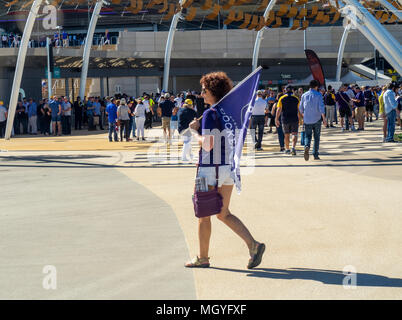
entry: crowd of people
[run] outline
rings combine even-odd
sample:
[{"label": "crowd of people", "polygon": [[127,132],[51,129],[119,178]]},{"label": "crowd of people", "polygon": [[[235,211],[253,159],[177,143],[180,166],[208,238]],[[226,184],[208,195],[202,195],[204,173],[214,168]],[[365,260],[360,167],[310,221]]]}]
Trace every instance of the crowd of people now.
[{"label": "crowd of people", "polygon": [[[319,143],[322,124],[327,128],[334,128],[339,122],[341,130],[361,131],[365,129],[365,123],[377,120],[381,117],[383,121],[383,142],[395,142],[394,137],[396,121],[402,131],[401,113],[402,109],[402,87],[393,83],[383,87],[360,87],[356,85],[343,84],[336,92],[330,85],[327,89],[320,89],[319,82],[312,80],[308,91],[304,92],[303,88],[296,89],[289,85],[280,92],[269,90],[261,90],[257,92],[257,97],[251,120],[251,128],[255,130],[255,150],[262,150],[262,141],[264,133],[264,127],[269,126],[268,133],[272,133],[272,127],[276,128],[274,133],[278,135],[280,150],[288,154],[296,155],[296,146],[299,130],[301,133],[302,143],[305,147],[304,157],[308,161],[311,140],[313,135],[314,141],[313,155],[315,159],[319,161]],[[292,135],[292,148],[290,148],[290,135]]]},{"label": "crowd of people", "polygon": [[[79,96],[73,102],[67,97],[53,96],[50,100],[44,99],[37,102],[30,97],[18,102],[14,121],[13,134],[71,135],[72,126],[76,130],[109,130],[108,141],[122,141],[145,140],[145,129],[151,129],[154,122],[161,122],[165,144],[171,144],[173,135],[177,132],[181,137],[184,145],[183,149],[182,160],[191,160],[193,156],[191,152],[192,135],[188,128],[189,124],[195,117],[199,118],[209,106],[200,93],[189,90],[176,95],[165,92],[154,94],[143,93],[141,97],[131,97],[126,94],[119,94],[109,97],[88,97],[81,100]],[[312,81],[308,91],[288,85],[279,92],[269,89],[258,91],[249,127],[255,130],[255,150],[261,151],[264,134],[270,133],[277,134],[280,150],[287,154],[296,155],[296,147],[299,132],[301,133],[302,143],[309,150],[311,141],[314,137],[313,154],[315,159],[319,159],[319,143],[321,127],[332,128],[339,124],[341,130],[361,131],[365,129],[365,123],[383,119],[383,142],[394,142],[396,121],[402,131],[401,113],[402,109],[402,96],[401,87],[392,83],[383,87],[362,87],[344,84],[336,92],[330,85],[326,90],[320,89],[317,81]],[[7,114],[7,109],[0,100],[0,137],[4,136]],[[308,159],[308,150],[304,157]],[[264,131],[267,126],[268,131]]]},{"label": "crowd of people", "polygon": [[[65,30],[59,32],[55,32],[51,37],[51,42],[54,47],[63,47],[80,46],[84,45],[86,38],[86,34],[79,34],[69,33]],[[16,33],[2,33],[1,36],[1,48],[18,48],[21,43],[21,35]],[[102,44],[100,45],[112,44],[113,38],[107,30],[103,33],[94,33],[94,44]],[[46,37],[42,36],[41,38],[32,38],[29,42],[28,47],[32,48],[37,47],[46,47]]]}]

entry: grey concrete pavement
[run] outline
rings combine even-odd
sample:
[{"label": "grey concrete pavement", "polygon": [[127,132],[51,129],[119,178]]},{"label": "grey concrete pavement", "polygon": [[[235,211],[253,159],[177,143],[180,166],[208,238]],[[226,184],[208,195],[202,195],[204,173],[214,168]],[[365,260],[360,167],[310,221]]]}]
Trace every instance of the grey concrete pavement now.
[{"label": "grey concrete pavement", "polygon": [[[191,200],[195,171],[194,164],[184,164],[173,157],[177,152],[174,145],[168,148],[158,143],[122,143],[120,152],[116,144],[110,147],[105,133],[80,140],[67,137],[48,139],[17,139],[0,147],[10,151],[0,153],[0,184],[3,191],[0,206],[1,226],[0,297],[55,298],[192,299],[402,299],[402,222],[402,144],[381,143],[381,122],[366,124],[366,131],[341,133],[339,128],[322,129],[320,161],[304,161],[300,144],[296,158],[278,152],[277,136],[273,134],[264,135],[263,151],[255,153],[255,164],[252,168],[242,167],[243,190],[240,196],[233,192],[230,208],[246,225],[256,239],[267,244],[266,253],[260,266],[253,270],[247,270],[248,251],[243,241],[217,219],[213,219],[210,253],[212,269],[190,270],[183,268],[184,261],[198,253],[197,220],[194,216]],[[42,269],[45,264],[58,265],[59,287],[54,293],[42,289]],[[356,270],[356,288],[343,286],[348,268]],[[69,146],[70,151],[62,151],[64,144]],[[95,145],[93,151],[82,151]]]},{"label": "grey concrete pavement", "polygon": [[[1,236],[0,251],[0,299],[195,299],[195,289],[192,275],[182,268],[182,261],[188,257],[186,244],[175,214],[169,206],[152,192],[113,169],[94,164],[88,165],[97,156],[84,154],[73,156],[40,156],[13,158],[1,158],[0,179],[1,190],[0,211],[0,232]],[[45,290],[41,284],[46,275],[42,272],[45,265],[55,266],[57,273],[57,290]]]}]

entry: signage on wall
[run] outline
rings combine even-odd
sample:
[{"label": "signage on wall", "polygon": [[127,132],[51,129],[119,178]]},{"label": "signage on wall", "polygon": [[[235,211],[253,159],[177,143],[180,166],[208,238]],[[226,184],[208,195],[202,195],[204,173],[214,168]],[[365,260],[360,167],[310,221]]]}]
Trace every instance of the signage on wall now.
[{"label": "signage on wall", "polygon": [[[60,79],[61,77],[61,72],[60,67],[54,67],[54,71],[52,73],[52,78],[55,79]],[[47,79],[48,75],[47,66],[46,68],[45,66],[45,76]]]}]

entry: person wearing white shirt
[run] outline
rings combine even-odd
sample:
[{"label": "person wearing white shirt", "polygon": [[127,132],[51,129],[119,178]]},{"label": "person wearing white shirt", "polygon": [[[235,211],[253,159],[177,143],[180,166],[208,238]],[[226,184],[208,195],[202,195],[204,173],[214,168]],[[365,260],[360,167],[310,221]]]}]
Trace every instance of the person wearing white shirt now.
[{"label": "person wearing white shirt", "polygon": [[[252,113],[251,122],[251,129],[255,129],[255,149],[259,151],[262,151],[262,147],[261,147],[264,129],[265,121],[265,113],[268,108],[268,107],[267,103],[265,99],[263,99],[263,95],[262,91],[258,91],[257,96]],[[258,129],[258,138],[257,135],[257,127]]]},{"label": "person wearing white shirt", "polygon": [[398,98],[395,94],[395,90],[398,89],[396,85],[392,83],[388,85],[388,89],[386,91],[383,95],[384,106],[384,110],[387,118],[387,136],[385,140],[385,142],[395,142],[394,137],[395,129],[396,111],[398,104]]},{"label": "person wearing white shirt", "polygon": [[140,132],[142,136],[142,140],[145,140],[144,135],[145,112],[150,112],[150,110],[149,106],[145,105],[143,101],[139,101],[134,111],[136,127],[137,129],[137,140],[141,139],[140,138]]},{"label": "person wearing white shirt", "polygon": [[175,102],[176,107],[181,108],[183,103],[183,94],[178,95],[174,100],[174,104]]}]

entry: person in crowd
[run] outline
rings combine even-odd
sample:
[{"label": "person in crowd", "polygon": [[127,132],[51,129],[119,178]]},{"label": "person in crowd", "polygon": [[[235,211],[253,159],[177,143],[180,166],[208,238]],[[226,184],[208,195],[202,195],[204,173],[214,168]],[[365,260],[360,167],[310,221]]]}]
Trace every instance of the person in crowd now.
[{"label": "person in crowd", "polygon": [[62,34],[63,46],[64,47],[68,47],[69,45],[69,39],[68,34],[65,29]]},{"label": "person in crowd", "polygon": [[86,111],[88,122],[88,130],[91,131],[96,130],[96,126],[94,124],[94,114],[95,110],[94,99],[93,97],[89,97],[89,98],[86,105]]},{"label": "person in crowd", "polygon": [[325,93],[324,97],[324,101],[326,112],[327,128],[330,127],[334,127],[333,122],[335,121],[336,101],[335,96],[333,92],[331,84],[330,86],[329,84],[328,89]]},{"label": "person in crowd", "polygon": [[366,114],[365,99],[364,94],[360,87],[356,86],[355,89],[355,98],[353,99],[355,108],[355,115],[358,122],[358,129],[356,130],[364,130],[365,114]]},{"label": "person in crowd", "polygon": [[64,97],[63,101],[62,102],[62,131],[64,135],[70,135],[71,133],[71,121],[72,107],[68,97]]},{"label": "person in crowd", "polygon": [[0,101],[0,138],[4,138],[5,134],[6,126],[7,121],[8,111],[4,105],[4,102],[2,101]]},{"label": "person in crowd", "polygon": [[106,109],[106,114],[108,118],[109,133],[108,136],[110,142],[112,142],[112,136],[113,134],[114,142],[118,142],[117,130],[116,126],[116,122],[118,118],[117,113],[117,107],[113,100],[115,100],[112,96],[112,98],[108,99]]},{"label": "person in crowd", "polygon": [[310,90],[302,95],[299,108],[300,112],[303,117],[305,128],[305,141],[304,158],[307,162],[309,160],[309,156],[310,146],[312,138],[312,134],[314,133],[314,141],[313,154],[315,160],[320,160],[319,153],[319,147],[321,128],[321,119],[326,127],[325,108],[322,94],[318,90],[320,83],[316,80],[311,80],[309,86]]},{"label": "person in crowd", "polygon": [[1,38],[2,42],[2,48],[4,48],[8,47],[8,36],[5,34],[3,34]]},{"label": "person in crowd", "polygon": [[402,129],[402,90],[400,86],[398,93],[397,101],[398,105],[396,111],[396,113],[398,124],[400,128],[401,131]]},{"label": "person in crowd", "polygon": [[183,104],[184,100],[184,95],[185,94],[181,93],[175,98],[174,97],[174,102],[176,107],[179,108],[181,108]]},{"label": "person in crowd", "polygon": [[129,116],[130,114],[129,131],[129,139],[132,131],[133,138],[136,138],[136,125],[135,116],[134,114],[136,106],[137,106],[136,99],[132,99],[128,104],[130,111]]},{"label": "person in crowd", "polygon": [[[147,110],[151,110],[151,107],[153,110],[154,103],[152,103],[152,107],[151,104],[151,102],[150,96],[145,93],[144,94],[142,100],[143,103],[146,109]],[[145,116],[146,116],[145,124],[144,125],[145,129],[149,129],[152,128],[153,117],[153,113],[151,112],[147,112]],[[152,101],[153,102],[153,99]]]},{"label": "person in crowd", "polygon": [[21,124],[23,128],[22,134],[27,134],[28,132],[28,120],[27,122],[28,117],[27,113],[22,101],[18,101],[16,109],[15,123],[14,128],[15,134],[21,134]]},{"label": "person in crowd", "polygon": [[94,100],[93,105],[94,109],[93,111],[94,123],[94,127],[96,131],[96,122],[99,126],[100,130],[103,130],[102,120],[101,113],[101,104],[98,97],[95,97]]},{"label": "person in crowd", "polygon": [[104,128],[105,120],[106,122],[106,118],[105,109],[106,111],[105,99],[101,99],[101,97],[98,97],[100,104],[100,118],[99,120],[100,130],[105,130]]},{"label": "person in crowd", "polygon": [[[263,97],[263,93],[260,89],[258,92],[257,90],[257,95],[252,113],[251,120],[251,129],[255,131],[254,134],[254,141],[255,143],[254,148],[258,151],[262,151],[262,142],[264,131],[265,118],[265,114],[268,109],[267,101]],[[258,129],[258,135],[256,134]]]},{"label": "person in crowd", "polygon": [[40,111],[42,115],[41,119],[42,124],[41,125],[42,130],[41,133],[46,136],[46,135],[50,136],[50,126],[52,118],[51,114],[52,112],[50,107],[49,106],[47,99],[45,99],[44,103]]},{"label": "person in crowd", "polygon": [[281,152],[285,151],[284,132],[283,133],[282,122],[282,116],[280,115],[278,119],[279,122],[278,125],[275,123],[277,109],[277,105],[280,98],[282,97],[283,93],[281,92],[280,91],[277,95],[275,102],[273,105],[271,112],[272,116],[274,117],[272,123],[276,126],[276,130],[274,133],[278,135],[278,140],[280,147],[280,152]]},{"label": "person in crowd", "polygon": [[146,113],[150,113],[153,114],[153,110],[148,107],[149,106],[144,105],[143,101],[139,100],[134,112],[135,119],[137,131],[137,140],[140,140],[140,134],[142,138],[142,140],[145,140],[144,127],[146,117]]},{"label": "person in crowd", "polygon": [[170,129],[171,137],[173,137],[174,139],[175,130],[178,130],[178,116],[177,114],[180,107],[181,109],[181,103],[180,106],[176,103],[175,102],[174,96],[171,96],[171,100],[175,105],[172,111],[172,114],[170,124]]},{"label": "person in crowd", "polygon": [[196,116],[197,118],[201,117],[204,112],[207,108],[207,106],[205,103],[204,99],[200,93],[198,93],[196,94],[195,105],[193,105],[193,108],[197,115]]},{"label": "person in crowd", "polygon": [[129,125],[130,115],[129,117],[130,110],[126,102],[125,98],[121,98],[120,100],[120,104],[117,110],[117,115],[120,122],[120,141],[123,141],[123,130],[124,132],[124,136],[127,142],[129,141]]},{"label": "person in crowd", "polygon": [[366,118],[366,122],[372,122],[372,117],[374,109],[374,96],[370,87],[366,86],[363,86],[362,89],[363,94],[364,98],[364,102],[366,110],[366,115],[365,113]]},{"label": "person in crowd", "polygon": [[185,96],[186,99],[191,99],[193,102],[193,106],[195,105],[196,95],[195,97],[195,92],[190,90],[188,90],[186,94],[186,98]]},{"label": "person in crowd", "polygon": [[189,127],[189,125],[197,115],[196,111],[193,108],[193,101],[190,99],[186,99],[184,102],[183,107],[179,109],[178,116],[178,131],[181,136],[183,143],[182,154],[181,159],[183,162],[192,161],[193,157],[191,146],[192,137],[192,133]]},{"label": "person in crowd", "polygon": [[171,144],[171,135],[170,124],[172,113],[172,112],[175,107],[174,103],[170,100],[170,95],[169,93],[165,93],[164,97],[164,101],[159,104],[160,112],[160,114],[162,118],[162,126],[163,130],[164,140],[166,144]]},{"label": "person in crowd", "polygon": [[383,86],[382,91],[379,97],[379,113],[381,117],[383,120],[383,125],[382,130],[383,128],[383,142],[385,142],[387,137],[387,117],[385,112],[384,105],[383,95],[386,91],[387,90],[387,86]]},{"label": "person in crowd", "polygon": [[304,91],[303,88],[299,87],[301,88],[298,88],[296,95],[299,99],[300,101],[302,94],[303,96]]},{"label": "person in crowd", "polygon": [[270,128],[269,129],[268,133],[272,133],[272,127],[275,126],[275,118],[272,113],[273,106],[276,102],[276,96],[275,91],[270,90],[268,97],[266,99],[268,106],[265,119],[265,126],[267,126]]},{"label": "person in crowd", "polygon": [[[203,177],[207,180],[208,188],[213,189],[216,185],[218,191],[222,198],[223,202],[223,206],[217,217],[236,233],[248,246],[250,257],[247,268],[251,269],[257,266],[261,263],[262,257],[265,250],[265,244],[256,241],[241,220],[231,213],[229,209],[231,195],[234,183],[234,178],[232,174],[231,167],[226,158],[225,142],[221,143],[220,162],[216,157],[214,150],[214,144],[217,142],[211,134],[215,129],[222,130],[221,126],[216,122],[220,122],[218,112],[213,106],[232,89],[232,82],[224,72],[215,72],[203,76],[200,81],[202,88],[202,94],[205,100],[205,102],[212,106],[204,112],[201,125],[197,119],[193,120],[189,126],[196,134],[196,138],[200,145],[200,159],[197,168],[199,177]],[[209,246],[211,234],[211,216],[199,218],[198,230],[199,240],[199,254],[193,259],[185,264],[185,267],[205,268],[210,266],[209,257]],[[216,171],[220,172],[216,180]],[[225,131],[220,134],[226,134]]]},{"label": "person in crowd", "polygon": [[82,128],[84,105],[79,95],[73,105],[74,115],[74,126],[75,130],[81,130]]},{"label": "person in crowd", "polygon": [[377,121],[379,117],[379,97],[382,91],[382,88],[372,87],[371,88],[373,99],[373,113],[375,114],[376,118]]},{"label": "person in crowd", "polygon": [[42,110],[45,103],[45,101],[44,99],[40,99],[38,104],[37,107],[37,128],[40,133],[43,134],[43,130],[42,123],[43,125],[42,116],[43,118]]},{"label": "person in crowd", "polygon": [[[282,95],[277,104],[276,118],[275,121],[277,127],[280,127],[279,117],[282,117],[282,127],[285,137],[285,153],[288,154],[296,155],[296,146],[297,142],[300,113],[298,109],[299,105],[299,100],[297,96],[293,95],[293,89],[291,85],[287,85],[286,88],[286,93]],[[290,134],[292,134],[292,150],[290,150]]]},{"label": "person in crowd", "polygon": [[35,101],[31,98],[29,99],[28,108],[28,133],[32,135],[37,135],[37,105]]},{"label": "person in crowd", "polygon": [[399,88],[393,83],[392,83],[388,85],[387,89],[383,95],[384,109],[387,119],[387,138],[386,136],[385,142],[397,142],[394,140],[395,126],[396,116],[396,112],[398,105],[398,98],[396,95],[396,90]]},{"label": "person in crowd", "polygon": [[52,132],[54,136],[58,135],[61,136],[62,132],[61,123],[62,107],[60,102],[59,101],[57,96],[53,96],[53,97],[49,102],[49,106],[51,110],[51,112]]},{"label": "person in crowd", "polygon": [[[348,96],[346,92],[347,88],[347,85],[342,85],[339,89],[337,94],[336,95],[336,102],[337,102],[340,115],[340,121],[342,129],[342,133],[343,131],[348,130],[349,124],[351,128],[353,128],[352,111],[351,105],[352,101],[350,97]],[[345,127],[344,125],[345,122]]]}]

